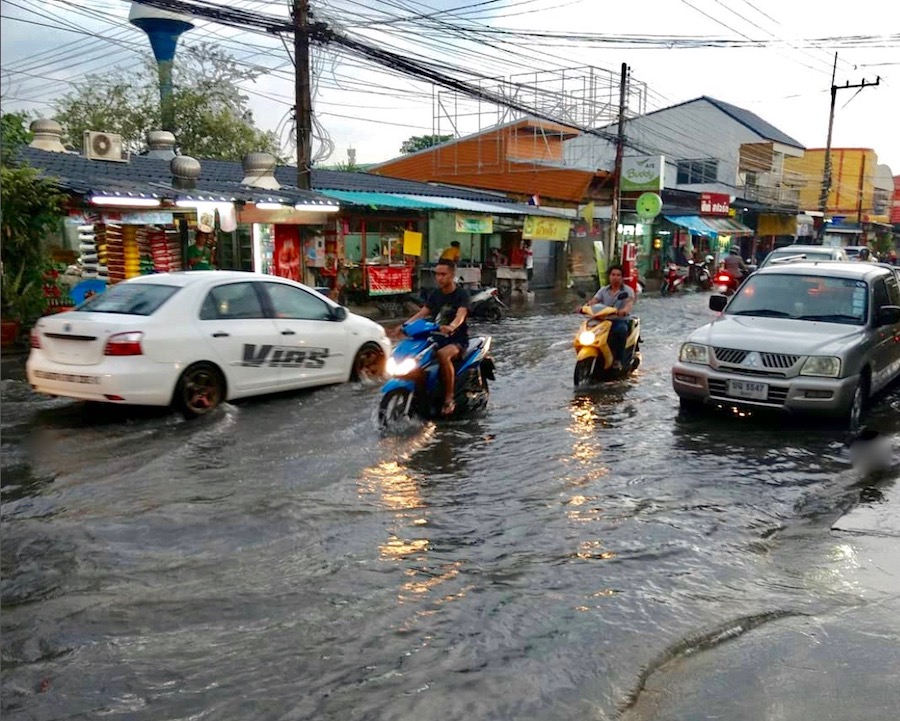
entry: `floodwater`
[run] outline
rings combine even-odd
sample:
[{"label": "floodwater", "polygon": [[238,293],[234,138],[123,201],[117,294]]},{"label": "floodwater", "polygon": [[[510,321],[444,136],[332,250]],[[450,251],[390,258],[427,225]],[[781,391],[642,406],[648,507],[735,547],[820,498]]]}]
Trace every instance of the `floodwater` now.
[{"label": "floodwater", "polygon": [[[498,371],[488,410],[481,418],[413,428],[385,437],[374,427],[378,388],[350,385],[235,403],[192,423],[165,411],[112,409],[36,396],[16,379],[2,385],[2,714],[6,719],[332,719],[339,721],[406,719],[612,719],[636,701],[647,678],[673,658],[702,652],[775,619],[876,602],[854,579],[852,562],[828,527],[848,508],[865,500],[872,487],[850,466],[840,427],[721,414],[697,419],[680,418],[668,373],[685,333],[712,317],[702,294],[641,298],[644,364],[635,378],[588,392],[572,392],[574,302],[540,304],[491,326]],[[877,405],[870,422],[895,438],[900,434],[900,391],[896,388]]]}]

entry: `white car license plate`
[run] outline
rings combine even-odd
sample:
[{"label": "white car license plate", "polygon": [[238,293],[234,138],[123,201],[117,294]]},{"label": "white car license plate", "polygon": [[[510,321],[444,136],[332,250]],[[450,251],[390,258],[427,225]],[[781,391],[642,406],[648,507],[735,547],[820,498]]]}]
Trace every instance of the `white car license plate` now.
[{"label": "white car license plate", "polygon": [[729,396],[749,399],[762,400],[767,400],[768,388],[767,384],[753,381],[735,380],[728,380],[727,391]]}]

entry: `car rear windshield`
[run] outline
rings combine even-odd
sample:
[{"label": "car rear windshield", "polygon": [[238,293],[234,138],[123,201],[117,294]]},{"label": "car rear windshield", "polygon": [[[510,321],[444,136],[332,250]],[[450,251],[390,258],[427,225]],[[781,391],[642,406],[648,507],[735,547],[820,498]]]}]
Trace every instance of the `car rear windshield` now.
[{"label": "car rear windshield", "polygon": [[116,284],[103,293],[89,298],[75,309],[81,311],[148,316],[154,313],[160,306],[181,288],[177,286],[140,283],[128,284]]},{"label": "car rear windshield", "polygon": [[805,259],[811,261],[819,261],[830,260],[835,257],[833,253],[820,251],[793,251],[789,252],[773,252],[769,263],[785,262],[789,258]]},{"label": "car rear windshield", "polygon": [[749,277],[726,309],[729,315],[783,318],[855,325],[862,325],[866,323],[868,291],[866,283],[860,280],[814,275],[772,274],[756,274]]}]

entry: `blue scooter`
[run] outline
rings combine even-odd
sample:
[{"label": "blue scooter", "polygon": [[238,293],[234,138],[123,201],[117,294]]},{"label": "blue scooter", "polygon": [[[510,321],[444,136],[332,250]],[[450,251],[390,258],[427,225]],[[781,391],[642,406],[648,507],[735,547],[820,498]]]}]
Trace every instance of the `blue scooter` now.
[{"label": "blue scooter", "polygon": [[[390,378],[382,387],[378,417],[380,427],[385,428],[411,417],[434,418],[440,417],[444,394],[436,352],[445,336],[439,332],[440,325],[425,319],[419,319],[402,327],[405,337],[396,346],[387,362],[386,370]],[[482,410],[487,406],[489,396],[488,381],[494,379],[494,362],[490,353],[492,337],[471,337],[466,352],[453,363],[456,369],[454,392],[456,408],[453,417]]]}]

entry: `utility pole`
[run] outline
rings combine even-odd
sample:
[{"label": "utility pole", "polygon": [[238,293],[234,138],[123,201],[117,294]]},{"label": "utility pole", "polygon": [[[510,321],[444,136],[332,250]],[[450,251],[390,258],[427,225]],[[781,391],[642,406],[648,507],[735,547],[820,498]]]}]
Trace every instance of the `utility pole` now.
[{"label": "utility pole", "polygon": [[309,34],[309,0],[294,0],[293,5],[295,71],[295,117],[297,156],[297,187],[306,190],[311,188],[311,168],[312,112],[310,82]]},{"label": "utility pole", "polygon": [[627,98],[628,68],[627,64],[623,62],[621,66],[620,87],[620,101],[618,119],[616,153],[614,173],[614,185],[611,212],[610,227],[605,250],[607,268],[612,262],[613,254],[617,247],[619,218],[620,212],[621,178],[625,139],[624,125],[625,121],[625,110]]},{"label": "utility pole", "polygon": [[830,110],[827,139],[824,162],[823,179],[819,202],[819,211],[823,214],[818,236],[819,243],[823,240],[826,226],[825,219],[832,181],[832,173],[831,150],[837,91],[845,89],[858,88],[858,92],[867,87],[872,87],[880,85],[880,76],[876,76],[876,82],[867,82],[864,78],[861,83],[851,85],[848,80],[843,86],[835,85],[836,70],[838,55],[836,51],[835,55],[830,93]]}]

